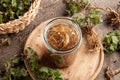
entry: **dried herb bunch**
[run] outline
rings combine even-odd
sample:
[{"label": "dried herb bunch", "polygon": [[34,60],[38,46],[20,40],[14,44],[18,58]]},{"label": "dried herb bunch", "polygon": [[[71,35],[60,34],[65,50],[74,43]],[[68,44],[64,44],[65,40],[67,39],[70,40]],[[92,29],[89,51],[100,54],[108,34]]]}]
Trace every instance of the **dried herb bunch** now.
[{"label": "dried herb bunch", "polygon": [[17,55],[13,56],[10,60],[5,63],[5,70],[4,71],[0,71],[0,80],[24,80],[27,76],[28,78],[28,73],[26,69],[25,68],[23,58],[21,55]]},{"label": "dried herb bunch", "polygon": [[5,23],[11,20],[17,19],[18,17],[22,15],[27,11],[28,11],[29,8],[31,4],[34,0],[0,0],[0,24],[3,23]]},{"label": "dried herb bunch", "polygon": [[84,38],[85,36],[87,41],[89,51],[96,51],[100,49],[100,45],[101,46],[96,34],[95,33],[93,30],[93,26],[94,27],[92,24],[88,22],[86,27],[82,28]]},{"label": "dried herb bunch", "polygon": [[26,57],[25,61],[27,68],[28,70],[29,68],[29,72],[31,76],[34,80],[64,80],[64,78],[63,74],[58,71],[60,70],[50,68],[48,67],[44,67],[40,65],[39,58],[35,51],[32,49],[28,47],[25,52],[27,54]]},{"label": "dried herb bunch", "polygon": [[120,29],[120,13],[119,9],[120,5],[120,1],[119,4],[117,8],[117,10],[114,10],[110,8],[107,9],[107,12],[105,21],[107,25],[109,25],[115,29]]}]

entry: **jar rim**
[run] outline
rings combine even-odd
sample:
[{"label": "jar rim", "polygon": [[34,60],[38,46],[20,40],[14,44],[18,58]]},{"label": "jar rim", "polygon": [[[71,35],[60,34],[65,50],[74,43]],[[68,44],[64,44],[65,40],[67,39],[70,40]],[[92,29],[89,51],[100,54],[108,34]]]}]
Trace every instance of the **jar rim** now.
[{"label": "jar rim", "polygon": [[[43,32],[43,42],[44,42],[45,46],[48,50],[51,51],[52,53],[58,53],[58,54],[67,53],[74,51],[76,48],[81,45],[81,42],[82,42],[82,32],[81,32],[81,28],[79,27],[80,26],[70,19],[70,18],[65,18],[65,17],[58,17],[51,20],[46,25]],[[72,47],[71,49],[68,49],[68,50],[58,50],[54,48],[49,44],[47,40],[47,32],[51,26],[50,26],[50,23],[52,25],[51,23],[53,23],[54,21],[57,21],[57,20],[66,20],[66,22],[68,22],[68,24],[70,24],[69,22],[71,22],[72,25],[74,25],[73,27],[75,28],[75,30],[78,30],[76,31],[78,33],[78,42],[74,45],[74,47]],[[69,22],[68,21],[69,21]]]}]

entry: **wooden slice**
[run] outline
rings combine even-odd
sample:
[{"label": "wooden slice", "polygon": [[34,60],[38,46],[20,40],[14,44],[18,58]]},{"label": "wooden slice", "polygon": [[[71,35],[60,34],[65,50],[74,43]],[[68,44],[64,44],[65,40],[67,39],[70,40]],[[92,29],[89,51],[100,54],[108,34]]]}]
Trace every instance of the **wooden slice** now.
[{"label": "wooden slice", "polygon": [[[101,49],[95,52],[92,52],[88,51],[87,46],[87,42],[85,38],[83,37],[81,45],[76,53],[77,55],[77,56],[73,64],[67,68],[62,69],[58,69],[65,75],[66,80],[94,80],[96,78],[100,71],[102,67],[104,58],[104,55],[102,46],[101,45]],[[43,41],[43,31],[46,25],[50,20],[49,20],[47,21],[46,21],[42,23],[31,33],[26,42],[25,49],[28,47],[30,47],[34,50],[35,50],[41,59],[42,55],[44,55],[45,51],[43,44],[44,44]]]}]

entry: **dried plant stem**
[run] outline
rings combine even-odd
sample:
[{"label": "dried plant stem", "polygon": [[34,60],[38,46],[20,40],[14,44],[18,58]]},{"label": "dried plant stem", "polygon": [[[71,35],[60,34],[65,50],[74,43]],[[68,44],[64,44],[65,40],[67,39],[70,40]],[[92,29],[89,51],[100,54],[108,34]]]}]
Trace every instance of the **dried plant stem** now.
[{"label": "dried plant stem", "polygon": [[109,10],[108,8],[109,12],[106,16],[106,20],[105,20],[107,24],[111,24],[109,25],[113,27],[114,25],[114,27],[119,29],[120,23],[120,13],[119,12],[109,8]]},{"label": "dried plant stem", "polygon": [[120,68],[119,68],[115,70],[110,70],[110,68],[108,66],[107,69],[106,74],[109,80],[112,80],[112,77],[120,73]]}]

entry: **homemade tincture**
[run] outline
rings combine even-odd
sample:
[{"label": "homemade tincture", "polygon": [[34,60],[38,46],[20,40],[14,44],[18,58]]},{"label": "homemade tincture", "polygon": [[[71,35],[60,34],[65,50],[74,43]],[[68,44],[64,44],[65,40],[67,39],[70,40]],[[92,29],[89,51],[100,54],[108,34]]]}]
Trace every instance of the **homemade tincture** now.
[{"label": "homemade tincture", "polygon": [[64,51],[69,50],[75,47],[79,41],[78,40],[78,34],[73,26],[69,24],[65,23],[58,23],[58,24],[51,26],[50,29],[49,28],[47,35],[48,33],[47,38],[48,44],[52,47],[57,50]]}]

